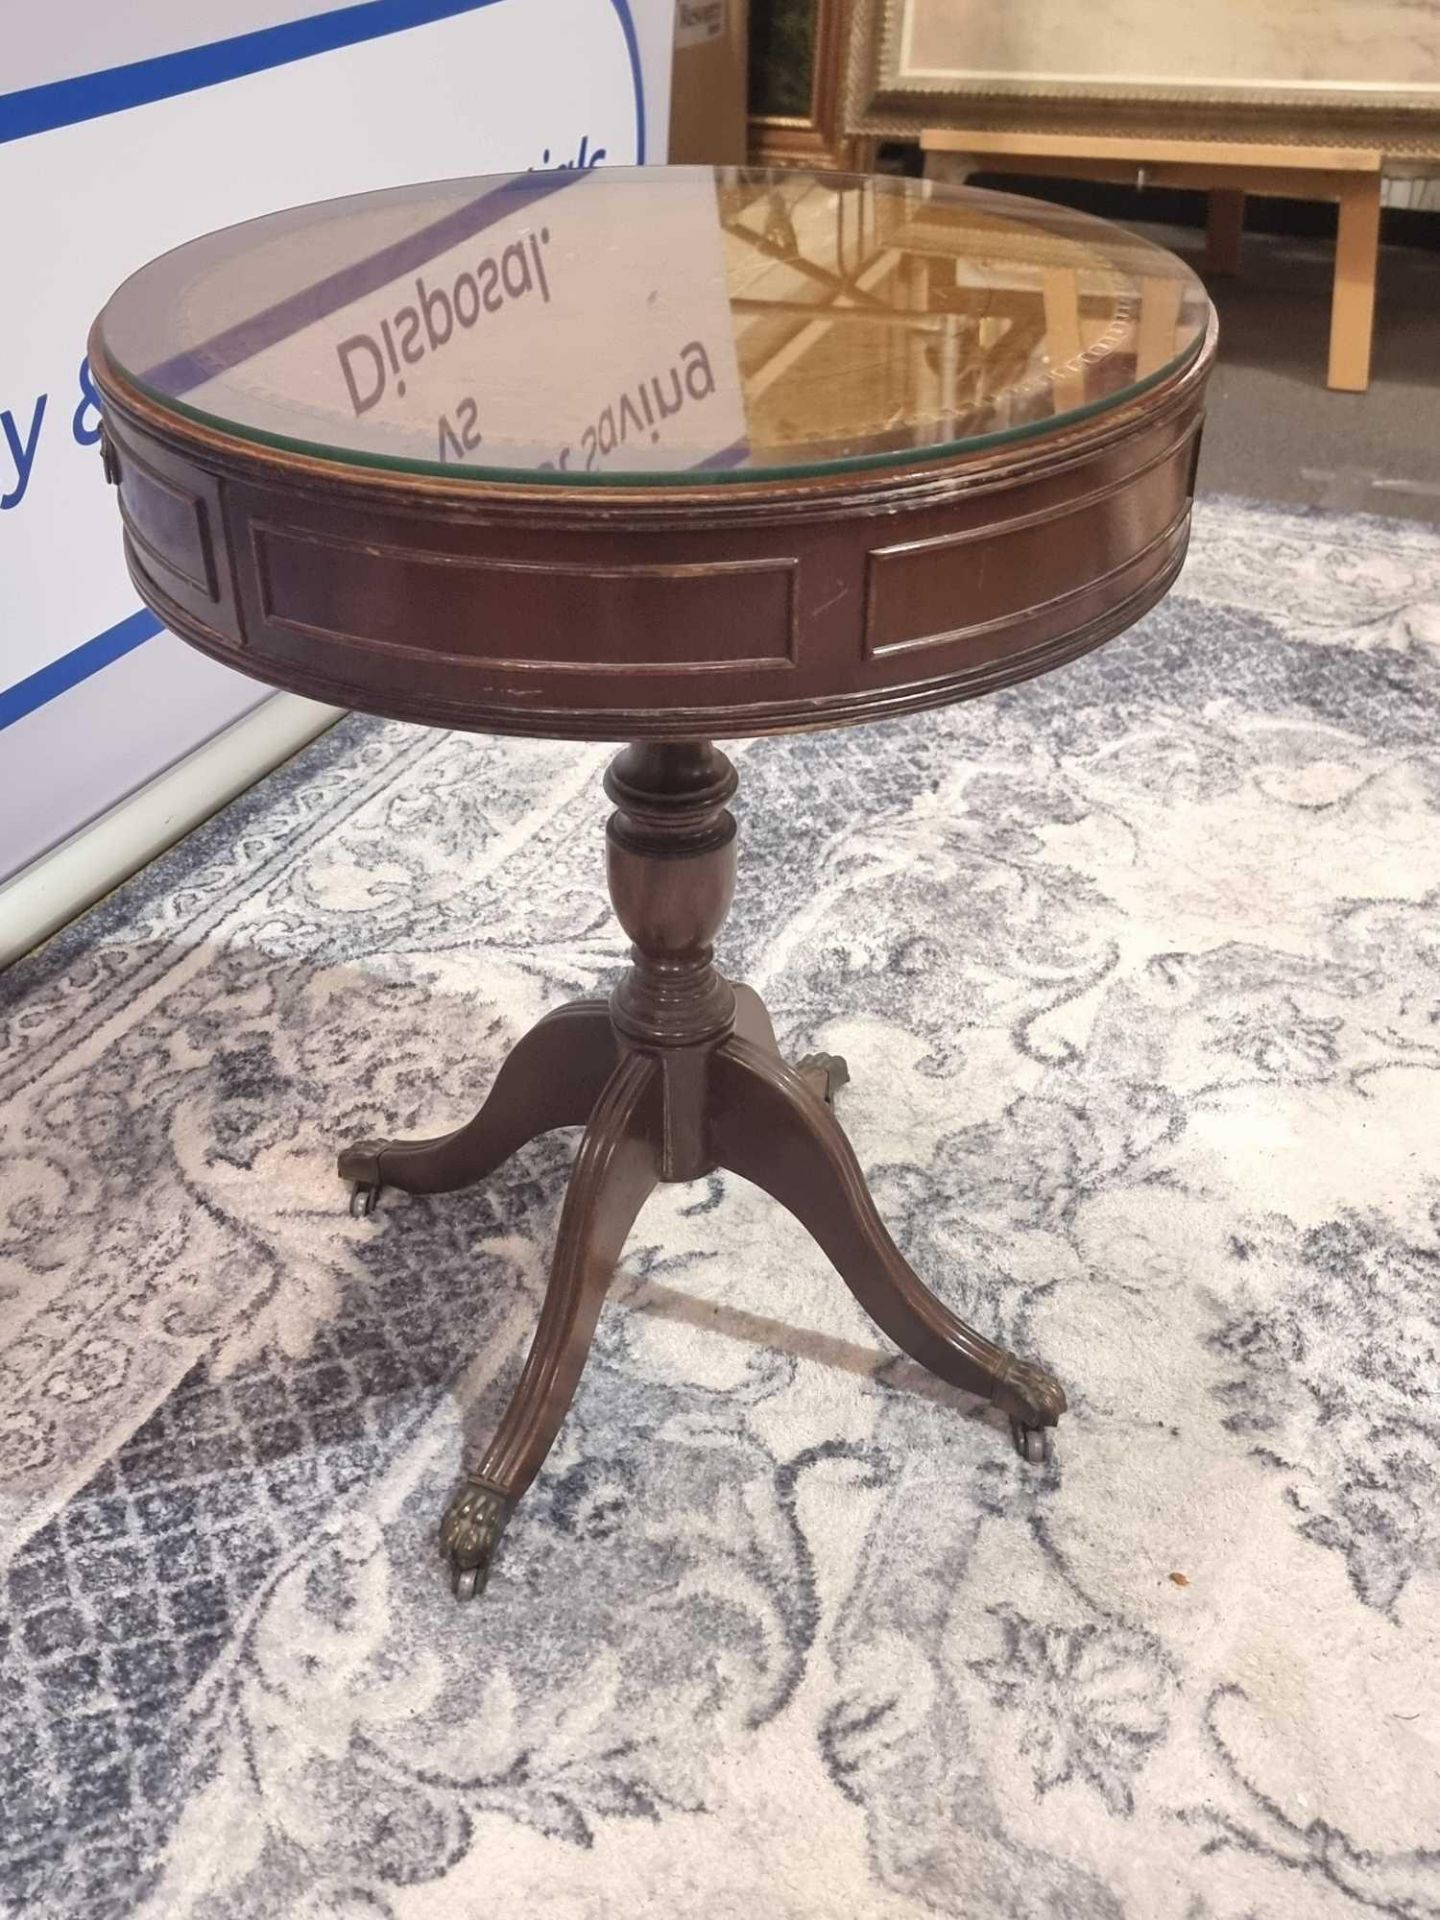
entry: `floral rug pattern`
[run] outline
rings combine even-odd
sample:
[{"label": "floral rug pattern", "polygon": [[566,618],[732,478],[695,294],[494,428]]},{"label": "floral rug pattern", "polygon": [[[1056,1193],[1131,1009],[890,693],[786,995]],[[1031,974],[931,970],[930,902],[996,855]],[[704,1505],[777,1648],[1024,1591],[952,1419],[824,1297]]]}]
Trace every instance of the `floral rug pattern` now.
[{"label": "floral rug pattern", "polygon": [[473,1111],[508,1043],[550,1004],[607,988],[622,957],[603,894],[601,748],[504,742],[351,718],[0,981],[0,1504],[6,1601],[0,1659],[0,1910],[18,1915],[413,1920],[497,1910],[568,1920],[851,1920],[1238,1920],[1440,1915],[1440,537],[1420,527],[1205,501],[1177,591],[1133,633],[1074,666],[980,703],[863,729],[740,746],[741,886],[720,958],[766,996],[787,1052],[843,1051],[854,1075],[839,1109],[898,1241],[958,1311],[1056,1369],[1072,1397],[1049,1465],[1027,1469],[994,1417],[891,1353],[794,1222],[736,1179],[663,1190],[640,1216],[562,1440],[512,1524],[484,1600],[453,1603],[433,1534],[463,1448],[488,1432],[524,1357],[574,1135],[539,1140],[480,1190],[348,1216],[332,1155],[350,1137],[438,1129]]}]

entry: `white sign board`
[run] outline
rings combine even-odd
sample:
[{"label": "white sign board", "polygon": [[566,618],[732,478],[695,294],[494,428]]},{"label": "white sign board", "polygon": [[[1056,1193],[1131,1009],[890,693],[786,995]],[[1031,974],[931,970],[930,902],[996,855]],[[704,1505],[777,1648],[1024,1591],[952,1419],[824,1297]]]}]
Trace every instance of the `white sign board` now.
[{"label": "white sign board", "polygon": [[141,262],[202,232],[291,205],[413,181],[562,165],[626,164],[663,158],[673,29],[672,0],[386,0],[349,6],[308,0],[216,0],[202,9],[173,0],[133,0],[124,8],[96,8],[90,0],[52,0],[5,27],[0,100],[0,253],[7,283],[26,292],[0,310],[0,879],[26,864],[265,697],[264,689],[190,652],[141,609],[124,570],[115,503],[100,474],[97,416],[83,349],[90,320],[114,287]]}]

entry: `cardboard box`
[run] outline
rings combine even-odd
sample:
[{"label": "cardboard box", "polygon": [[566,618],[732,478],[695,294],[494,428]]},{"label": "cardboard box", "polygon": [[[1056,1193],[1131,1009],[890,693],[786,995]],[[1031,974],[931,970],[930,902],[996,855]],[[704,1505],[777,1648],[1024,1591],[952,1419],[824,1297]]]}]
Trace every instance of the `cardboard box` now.
[{"label": "cardboard box", "polygon": [[748,0],[676,0],[676,12],[669,157],[672,163],[744,164],[747,152]]}]

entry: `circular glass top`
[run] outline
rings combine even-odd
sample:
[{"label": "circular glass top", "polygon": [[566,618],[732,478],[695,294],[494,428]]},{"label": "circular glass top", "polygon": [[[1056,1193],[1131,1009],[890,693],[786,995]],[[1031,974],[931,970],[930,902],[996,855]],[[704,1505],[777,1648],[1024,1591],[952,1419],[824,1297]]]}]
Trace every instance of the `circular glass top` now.
[{"label": "circular glass top", "polygon": [[439,182],[314,204],[215,232],[166,254],[127,279],[102,312],[99,332],[111,360],[154,399],[239,437],[350,463],[568,484],[715,482],[903,463],[1037,435],[1127,401],[1198,352],[1210,312],[1203,286],[1176,257],[1105,222],[1030,200],[898,177],[683,167],[540,172]]}]

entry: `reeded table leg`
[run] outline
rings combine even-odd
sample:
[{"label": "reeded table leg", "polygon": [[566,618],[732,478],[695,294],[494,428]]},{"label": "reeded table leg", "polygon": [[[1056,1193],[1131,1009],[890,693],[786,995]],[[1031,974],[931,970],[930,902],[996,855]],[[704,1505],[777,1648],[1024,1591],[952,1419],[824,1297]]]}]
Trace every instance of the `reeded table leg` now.
[{"label": "reeded table leg", "polygon": [[467,1124],[443,1136],[417,1140],[366,1140],[342,1150],[338,1162],[340,1177],[353,1183],[352,1209],[370,1213],[384,1186],[425,1195],[453,1191],[481,1182],[531,1139],[551,1129],[586,1124],[619,1055],[605,1000],[572,1002],[553,1011],[522,1037],[502,1064],[485,1104]]},{"label": "reeded table leg", "polygon": [[568,1187],[541,1317],[520,1379],[495,1435],[478,1464],[467,1473],[441,1524],[440,1542],[457,1596],[465,1599],[483,1590],[504,1523],[549,1453],[576,1391],[615,1264],[643,1203],[659,1181],[660,1069],[652,1058],[632,1053],[617,1067],[590,1120]]}]

